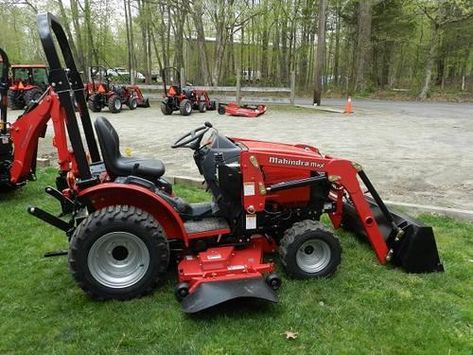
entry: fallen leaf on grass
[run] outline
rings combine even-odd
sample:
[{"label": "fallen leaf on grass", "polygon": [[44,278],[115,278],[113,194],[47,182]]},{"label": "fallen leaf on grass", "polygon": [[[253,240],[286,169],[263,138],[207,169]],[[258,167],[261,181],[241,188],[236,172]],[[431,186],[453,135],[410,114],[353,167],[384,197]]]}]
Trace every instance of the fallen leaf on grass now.
[{"label": "fallen leaf on grass", "polygon": [[292,339],[296,339],[298,336],[298,332],[286,331],[283,333],[281,333],[287,337],[285,338],[289,340]]}]

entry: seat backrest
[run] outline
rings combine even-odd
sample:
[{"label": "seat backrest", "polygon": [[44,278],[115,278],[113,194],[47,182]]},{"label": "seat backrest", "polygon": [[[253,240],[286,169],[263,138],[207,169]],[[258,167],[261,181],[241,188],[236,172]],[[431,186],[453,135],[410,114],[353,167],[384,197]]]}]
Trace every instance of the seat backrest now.
[{"label": "seat backrest", "polygon": [[97,135],[104,163],[108,173],[115,176],[117,171],[116,167],[117,165],[117,160],[121,157],[120,148],[120,144],[118,135],[116,131],[113,127],[111,123],[105,117],[99,117],[95,120],[94,125]]}]

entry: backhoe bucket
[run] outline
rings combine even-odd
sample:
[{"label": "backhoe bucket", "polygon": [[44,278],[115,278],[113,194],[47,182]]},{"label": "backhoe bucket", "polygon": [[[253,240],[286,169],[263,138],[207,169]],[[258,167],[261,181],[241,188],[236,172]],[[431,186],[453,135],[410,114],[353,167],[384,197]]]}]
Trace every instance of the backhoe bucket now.
[{"label": "backhoe bucket", "polygon": [[[416,273],[440,272],[445,270],[440,260],[432,228],[412,218],[391,209],[388,210],[394,223],[402,232],[400,233],[387,219],[378,205],[372,197],[364,196],[371,209],[381,232],[388,247],[391,251],[390,259],[392,263],[403,268],[406,272]],[[365,232],[355,209],[348,200],[344,205],[342,227],[357,234],[366,236]]]}]

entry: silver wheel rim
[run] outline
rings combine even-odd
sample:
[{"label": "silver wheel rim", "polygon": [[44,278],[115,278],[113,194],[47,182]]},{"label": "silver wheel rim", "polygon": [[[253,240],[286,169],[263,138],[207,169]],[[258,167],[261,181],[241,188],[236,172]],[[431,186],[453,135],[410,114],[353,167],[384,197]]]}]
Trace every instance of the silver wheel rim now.
[{"label": "silver wheel rim", "polygon": [[307,273],[317,273],[321,271],[326,268],[330,261],[331,257],[331,251],[330,247],[326,242],[319,239],[309,239],[302,244],[299,248],[296,255],[296,260],[298,267],[302,270]]},{"label": "silver wheel rim", "polygon": [[187,102],[185,108],[186,112],[188,113],[192,111],[192,107],[190,102]]},{"label": "silver wheel rim", "polygon": [[121,106],[121,101],[118,99],[116,99],[115,102],[115,108],[116,110],[120,110]]},{"label": "silver wheel rim", "polygon": [[143,241],[135,235],[127,232],[119,232],[108,233],[99,238],[92,246],[88,255],[88,267],[91,274],[94,279],[101,284],[107,287],[118,289],[125,288],[133,285],[140,281],[146,273],[149,267],[150,257],[148,249]]}]

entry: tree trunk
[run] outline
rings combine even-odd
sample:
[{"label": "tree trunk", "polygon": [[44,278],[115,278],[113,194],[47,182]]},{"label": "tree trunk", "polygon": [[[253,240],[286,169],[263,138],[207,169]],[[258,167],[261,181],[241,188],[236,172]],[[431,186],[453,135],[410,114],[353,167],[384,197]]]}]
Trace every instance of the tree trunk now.
[{"label": "tree trunk", "polygon": [[327,0],[319,0],[318,13],[318,30],[317,47],[315,69],[315,85],[313,99],[313,104],[320,106],[321,102],[321,98],[323,87],[323,78],[325,58],[325,18],[325,13],[327,5]]},{"label": "tree trunk", "polygon": [[340,30],[341,24],[340,7],[340,3],[341,2],[337,1],[336,14],[336,22],[335,43],[334,64],[333,70],[334,82],[335,86],[338,86],[339,80],[339,67],[340,45]]},{"label": "tree trunk", "polygon": [[73,56],[79,60],[78,56],[77,49],[73,40],[72,34],[67,15],[62,0],[58,0],[61,16],[63,18],[62,22],[64,25],[65,31],[70,41],[70,45]]},{"label": "tree trunk", "polygon": [[202,19],[203,13],[202,4],[202,0],[195,0],[194,3],[193,10],[192,14],[195,28],[197,33],[197,44],[199,56],[199,66],[201,75],[203,79],[203,85],[209,85],[210,81],[209,66],[208,62],[206,45],[204,29]]},{"label": "tree trunk", "polygon": [[358,29],[358,34],[356,58],[355,80],[354,91],[360,90],[362,91],[367,88],[367,72],[369,67],[369,63],[371,46],[371,33],[372,11],[372,0],[365,0],[359,2]]},{"label": "tree trunk", "polygon": [[76,37],[77,49],[79,66],[84,73],[87,73],[87,67],[85,61],[84,55],[82,35],[81,36],[82,30],[79,21],[79,17],[78,8],[76,0],[70,0],[71,8],[71,14],[74,30]]},{"label": "tree trunk", "polygon": [[433,22],[432,27],[432,35],[429,52],[425,68],[424,83],[423,87],[418,97],[419,100],[425,100],[427,97],[430,89],[432,74],[433,67],[436,59],[438,42],[440,30],[439,26]]}]

